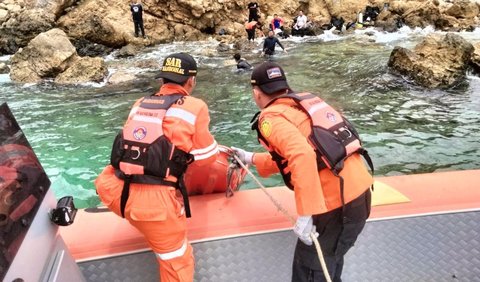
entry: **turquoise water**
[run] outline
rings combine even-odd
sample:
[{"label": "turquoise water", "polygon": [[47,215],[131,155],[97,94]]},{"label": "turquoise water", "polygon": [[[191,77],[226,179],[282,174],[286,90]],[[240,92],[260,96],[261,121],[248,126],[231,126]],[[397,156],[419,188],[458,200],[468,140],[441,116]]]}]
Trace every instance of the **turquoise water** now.
[{"label": "turquoise water", "polygon": [[[285,41],[289,53],[279,55],[273,59],[284,67],[292,89],[314,92],[339,109],[357,126],[362,138],[376,165],[376,175],[392,175],[422,173],[447,170],[475,169],[480,167],[480,79],[470,74],[464,83],[448,90],[429,90],[409,84],[402,79],[389,73],[386,65],[391,51],[395,45],[410,47],[419,39],[412,34],[406,39],[402,35],[383,43],[386,35],[373,40],[360,36],[326,42],[318,38],[304,42]],[[0,80],[0,102],[7,101],[50,178],[56,196],[74,195],[78,207],[94,206],[99,204],[92,181],[109,161],[111,142],[123,123],[133,102],[142,96],[154,93],[159,87],[154,71],[144,71],[135,82],[124,86],[87,85],[71,87],[60,87],[47,83],[40,85],[19,85],[11,83],[4,75]],[[225,61],[230,60],[231,54],[212,57],[202,55],[201,49],[212,48],[214,43],[179,43],[154,47],[147,50],[136,58],[115,62],[127,67],[136,60],[143,59],[162,60],[165,55],[174,51],[189,51],[198,59],[200,68],[197,87],[193,95],[205,100],[209,106],[211,115],[211,130],[220,144],[258,151],[262,150],[250,128],[249,120],[257,110],[251,98],[251,89],[249,85],[249,73],[238,74]],[[265,186],[282,185],[279,176],[262,180]],[[253,54],[243,54],[254,64],[261,62],[256,50]],[[258,186],[248,176],[241,189],[249,189]],[[110,63],[116,60],[107,57]],[[480,39],[474,33],[473,39]]]}]

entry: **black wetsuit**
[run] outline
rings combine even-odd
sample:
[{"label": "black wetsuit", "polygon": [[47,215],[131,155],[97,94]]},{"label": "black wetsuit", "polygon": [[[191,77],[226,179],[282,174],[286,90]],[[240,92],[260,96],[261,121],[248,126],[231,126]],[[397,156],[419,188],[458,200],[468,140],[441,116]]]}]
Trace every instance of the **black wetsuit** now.
[{"label": "black wetsuit", "polygon": [[143,9],[141,4],[131,4],[131,9],[134,25],[135,33],[135,37],[138,37],[140,30],[143,38],[145,35],[143,23]]},{"label": "black wetsuit", "polygon": [[245,59],[241,58],[238,62],[237,60],[237,69],[245,70],[249,70],[253,68],[252,67]]},{"label": "black wetsuit", "polygon": [[263,52],[267,55],[273,55],[275,51],[275,45],[278,44],[283,50],[284,48],[284,47],[276,37],[268,37],[266,38],[265,38],[263,46]]}]

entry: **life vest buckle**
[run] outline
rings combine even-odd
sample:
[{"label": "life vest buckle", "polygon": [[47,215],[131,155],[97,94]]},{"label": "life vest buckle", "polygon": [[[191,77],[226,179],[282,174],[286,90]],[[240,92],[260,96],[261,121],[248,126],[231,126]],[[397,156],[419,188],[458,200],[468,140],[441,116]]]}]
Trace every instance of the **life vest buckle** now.
[{"label": "life vest buckle", "polygon": [[134,160],[136,160],[140,157],[141,153],[139,148],[134,149],[130,150],[133,152],[137,152],[137,155],[135,156],[130,157]]},{"label": "life vest buckle", "polygon": [[353,135],[351,131],[346,127],[342,127],[340,128],[339,129],[339,133],[342,134],[342,142],[343,142],[347,139],[351,138]]}]

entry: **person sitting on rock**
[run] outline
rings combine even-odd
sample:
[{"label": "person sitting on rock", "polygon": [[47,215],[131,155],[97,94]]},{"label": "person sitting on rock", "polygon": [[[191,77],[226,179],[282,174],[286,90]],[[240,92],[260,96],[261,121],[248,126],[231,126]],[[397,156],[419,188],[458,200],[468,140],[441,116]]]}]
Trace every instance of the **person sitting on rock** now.
[{"label": "person sitting on rock", "polygon": [[275,32],[278,28],[279,31],[281,27],[282,27],[284,22],[283,19],[278,16],[278,14],[274,14],[274,16],[270,24],[270,29]]},{"label": "person sitting on rock", "polygon": [[283,24],[284,22],[282,18],[281,18],[276,14],[274,14],[274,18],[272,20],[270,24],[270,30],[274,31],[274,34],[282,38],[287,38],[288,36],[289,35],[285,32]]},{"label": "person sitting on rock", "polygon": [[376,21],[378,14],[380,13],[380,9],[377,7],[366,6],[365,13],[364,12],[364,17],[365,21],[371,23],[375,21]]},{"label": "person sitting on rock", "polygon": [[307,23],[308,21],[307,17],[304,15],[302,10],[300,10],[297,17],[295,18],[295,22],[293,26],[292,33],[292,35],[299,35],[303,37],[305,35],[307,27],[308,27]]},{"label": "person sitting on rock", "polygon": [[343,17],[338,18],[334,16],[331,18],[330,25],[330,30],[335,29],[333,30],[343,31],[345,29],[344,24],[345,21],[344,21]]}]

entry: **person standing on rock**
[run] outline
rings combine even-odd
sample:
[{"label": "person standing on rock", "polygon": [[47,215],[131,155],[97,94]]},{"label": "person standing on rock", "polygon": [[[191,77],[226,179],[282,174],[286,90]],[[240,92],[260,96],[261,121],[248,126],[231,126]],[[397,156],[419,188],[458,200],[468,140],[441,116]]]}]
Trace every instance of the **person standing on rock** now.
[{"label": "person standing on rock", "polygon": [[305,35],[307,27],[308,21],[307,16],[306,16],[302,13],[304,12],[300,10],[297,17],[296,16],[296,21],[293,27],[292,34],[293,35],[299,35],[303,37]]},{"label": "person standing on rock", "polygon": [[245,29],[247,33],[247,37],[249,42],[252,41],[252,43],[255,39],[256,28],[257,29],[259,29],[261,34],[263,34],[263,32],[261,30],[262,25],[260,22],[254,21],[246,21],[245,24]]},{"label": "person standing on rock", "polygon": [[135,36],[136,37],[140,36],[139,35],[140,30],[141,31],[142,37],[145,38],[145,35],[143,21],[143,8],[140,2],[140,0],[132,0],[132,3],[130,4],[130,8],[132,15],[134,24]]},{"label": "person standing on rock", "polygon": [[254,21],[258,21],[259,18],[258,11],[259,6],[257,2],[250,2],[247,6],[247,7],[249,11],[249,18],[248,20],[249,22]]}]

